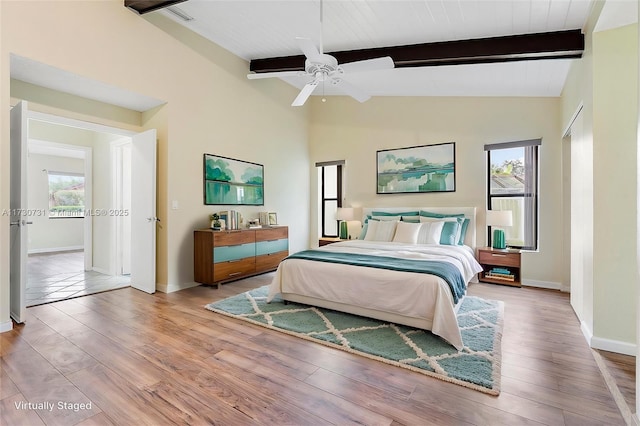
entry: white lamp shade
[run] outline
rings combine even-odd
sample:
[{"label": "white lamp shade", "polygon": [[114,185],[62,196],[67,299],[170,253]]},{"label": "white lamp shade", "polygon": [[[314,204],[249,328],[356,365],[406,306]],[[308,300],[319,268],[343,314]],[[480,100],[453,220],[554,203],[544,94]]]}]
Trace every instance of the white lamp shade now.
[{"label": "white lamp shade", "polygon": [[508,211],[488,210],[486,216],[486,226],[512,226],[513,222],[512,211]]},{"label": "white lamp shade", "polygon": [[337,208],[336,213],[336,218],[337,220],[346,221],[354,220],[354,208]]}]

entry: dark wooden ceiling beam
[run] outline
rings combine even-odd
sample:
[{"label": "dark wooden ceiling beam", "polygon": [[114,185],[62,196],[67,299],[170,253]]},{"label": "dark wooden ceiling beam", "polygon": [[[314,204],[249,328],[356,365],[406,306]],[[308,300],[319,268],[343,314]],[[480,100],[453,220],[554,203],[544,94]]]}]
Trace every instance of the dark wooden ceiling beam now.
[{"label": "dark wooden ceiling beam", "polygon": [[179,3],[186,1],[187,0],[124,0],[124,6],[140,14],[144,14],[150,12],[173,5]]},{"label": "dark wooden ceiling beam", "polygon": [[[580,30],[563,31],[463,40],[377,48],[335,52],[330,53],[341,64],[386,56],[390,56],[394,61],[396,68],[468,64],[549,59],[581,58],[584,48],[584,36]],[[283,57],[256,59],[250,61],[250,70],[256,72],[267,72],[297,70],[304,70],[305,57],[301,55]]]}]

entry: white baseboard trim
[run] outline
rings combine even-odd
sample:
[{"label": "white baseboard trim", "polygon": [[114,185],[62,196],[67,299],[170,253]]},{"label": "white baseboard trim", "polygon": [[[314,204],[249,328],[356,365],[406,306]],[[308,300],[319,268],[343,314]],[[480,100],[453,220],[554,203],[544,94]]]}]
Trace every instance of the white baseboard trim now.
[{"label": "white baseboard trim", "polygon": [[50,248],[30,249],[28,250],[28,254],[34,254],[59,252],[70,251],[75,251],[84,250],[84,245],[78,246],[58,247]]},{"label": "white baseboard trim", "polygon": [[580,324],[582,333],[590,347],[591,347],[592,342],[593,334],[591,330],[584,321],[581,321]]},{"label": "white baseboard trim", "polygon": [[156,290],[165,293],[170,293],[190,288],[199,286],[201,284],[194,282],[185,282],[187,283],[175,284],[169,284],[171,285],[163,284],[157,284]]},{"label": "white baseboard trim", "polygon": [[0,324],[0,333],[5,333],[3,332],[11,331],[13,327],[13,323],[11,319],[8,320],[8,321],[1,323]]},{"label": "white baseboard trim", "polygon": [[522,283],[523,286],[535,287],[556,290],[560,290],[563,288],[562,287],[561,283],[544,281],[534,280],[523,280]]},{"label": "white baseboard trim", "polygon": [[636,356],[636,351],[637,349],[636,345],[631,343],[613,340],[597,337],[592,337],[591,342],[591,348],[598,349],[632,356]]}]

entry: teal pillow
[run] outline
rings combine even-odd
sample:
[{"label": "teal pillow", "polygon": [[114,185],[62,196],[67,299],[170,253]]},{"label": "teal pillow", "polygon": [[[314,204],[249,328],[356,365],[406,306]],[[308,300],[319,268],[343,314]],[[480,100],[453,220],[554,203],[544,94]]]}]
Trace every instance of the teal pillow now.
[{"label": "teal pillow", "polygon": [[368,219],[366,220],[362,228],[361,232],[358,239],[360,240],[364,240],[365,237],[367,232],[368,226]]},{"label": "teal pillow", "polygon": [[459,214],[452,214],[436,213],[422,210],[419,212],[420,216],[426,217],[439,218],[445,218],[449,217],[464,218],[465,216],[463,213]]},{"label": "teal pillow", "polygon": [[460,235],[459,239],[457,243],[459,245],[464,245],[464,242],[466,235],[469,223],[470,223],[470,219],[467,218],[466,217],[461,225]]},{"label": "teal pillow", "polygon": [[400,212],[396,213],[394,212],[372,211],[370,215],[381,220],[386,220],[386,218],[393,218],[399,221],[404,221],[416,223],[419,223],[419,211]]},{"label": "teal pillow", "polygon": [[418,211],[400,212],[390,212],[372,211],[371,214],[373,216],[418,216],[419,212]]},{"label": "teal pillow", "polygon": [[442,245],[457,245],[457,235],[459,230],[460,224],[458,221],[452,221],[448,222],[444,222],[441,234],[440,243]]}]

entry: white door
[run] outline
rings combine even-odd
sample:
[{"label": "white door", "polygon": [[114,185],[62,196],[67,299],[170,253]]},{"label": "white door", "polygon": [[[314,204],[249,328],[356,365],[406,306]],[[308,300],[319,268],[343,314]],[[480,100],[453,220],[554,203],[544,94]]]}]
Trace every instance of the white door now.
[{"label": "white door", "polygon": [[156,289],[156,225],[158,220],[156,216],[156,130],[152,129],[133,136],[131,148],[131,286],[148,293],[154,293]]},{"label": "white door", "polygon": [[10,316],[18,323],[24,322],[26,314],[26,290],[27,272],[26,274],[29,217],[27,213],[27,140],[28,134],[27,119],[28,107],[27,102],[23,101],[14,106],[10,113],[10,231]]}]

